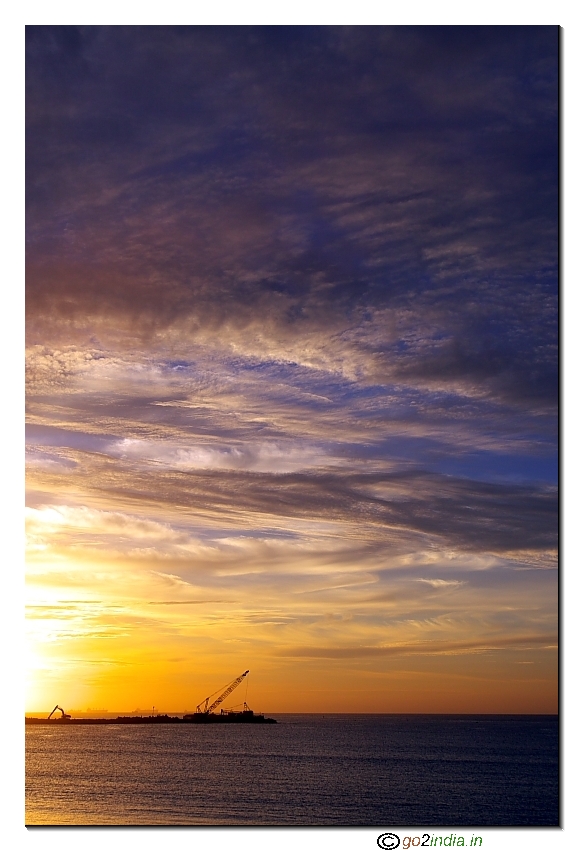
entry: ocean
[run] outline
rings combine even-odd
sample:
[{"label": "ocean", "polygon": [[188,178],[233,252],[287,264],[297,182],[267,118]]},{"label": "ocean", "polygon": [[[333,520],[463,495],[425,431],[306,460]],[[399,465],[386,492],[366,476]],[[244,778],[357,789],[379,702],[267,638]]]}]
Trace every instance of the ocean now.
[{"label": "ocean", "polygon": [[559,822],[559,757],[558,718],[545,716],[406,715],[276,715],[277,725],[135,725],[26,727],[26,825],[110,825],[333,826],[390,827],[402,825],[435,826],[557,826]]}]

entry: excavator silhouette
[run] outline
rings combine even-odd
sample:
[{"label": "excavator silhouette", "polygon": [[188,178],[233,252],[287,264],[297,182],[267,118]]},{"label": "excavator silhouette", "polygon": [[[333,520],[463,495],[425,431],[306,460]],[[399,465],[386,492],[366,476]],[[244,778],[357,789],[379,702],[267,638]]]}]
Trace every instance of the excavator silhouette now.
[{"label": "excavator silhouette", "polygon": [[55,719],[59,722],[71,720],[71,715],[65,713],[63,709],[58,705],[56,705],[49,715],[47,719],[51,719],[53,715],[57,710],[61,712],[61,716]]}]

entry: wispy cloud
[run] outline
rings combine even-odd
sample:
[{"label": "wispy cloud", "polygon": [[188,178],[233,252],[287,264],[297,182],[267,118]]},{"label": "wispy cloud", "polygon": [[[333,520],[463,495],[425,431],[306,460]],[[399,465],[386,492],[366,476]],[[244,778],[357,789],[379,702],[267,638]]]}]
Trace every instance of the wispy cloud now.
[{"label": "wispy cloud", "polygon": [[340,658],[355,658],[371,656],[402,655],[457,655],[490,652],[512,648],[520,649],[545,648],[551,650],[556,649],[556,636],[532,634],[513,637],[472,641],[451,642],[434,640],[425,643],[393,645],[389,646],[327,647],[300,647],[279,650],[280,654],[302,657]]},{"label": "wispy cloud", "polygon": [[[74,643],[75,627],[88,665],[100,658],[91,641],[109,634],[126,669],[152,658],[162,682],[165,658],[198,658],[201,671],[243,652],[261,659],[274,676],[296,658],[313,659],[310,676],[321,676],[319,661],[363,660],[382,678],[401,659],[502,657],[515,651],[542,652],[556,626],[557,490],[557,33],[555,27],[98,27],[27,27],[27,389],[28,577],[39,649]],[[545,655],[538,653],[534,668],[552,682]],[[179,662],[172,692],[185,701]]]}]

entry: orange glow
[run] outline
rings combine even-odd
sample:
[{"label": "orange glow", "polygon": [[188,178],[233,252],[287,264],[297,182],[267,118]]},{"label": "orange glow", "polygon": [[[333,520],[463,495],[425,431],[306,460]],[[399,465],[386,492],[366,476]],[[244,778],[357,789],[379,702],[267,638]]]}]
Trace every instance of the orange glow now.
[{"label": "orange glow", "polygon": [[[134,711],[189,712],[206,696],[249,667],[250,677],[228,700],[234,706],[246,699],[254,710],[272,712],[556,713],[557,648],[534,633],[499,639],[477,621],[474,633],[469,632],[461,612],[475,603],[469,590],[445,587],[449,607],[461,613],[441,625],[412,619],[405,623],[376,625],[378,605],[370,600],[370,582],[361,587],[360,616],[355,616],[353,594],[348,607],[337,584],[347,584],[358,593],[358,572],[328,582],[330,589],[275,599],[266,578],[263,597],[242,587],[222,600],[176,579],[171,573],[140,569],[130,562],[80,561],[52,558],[32,552],[28,591],[28,682],[26,710],[42,714],[58,702],[74,714],[96,706],[114,712]],[[398,612],[398,603],[384,602],[385,615]],[[443,594],[444,587],[427,585],[429,594]],[[483,609],[495,603],[482,598]]]}]

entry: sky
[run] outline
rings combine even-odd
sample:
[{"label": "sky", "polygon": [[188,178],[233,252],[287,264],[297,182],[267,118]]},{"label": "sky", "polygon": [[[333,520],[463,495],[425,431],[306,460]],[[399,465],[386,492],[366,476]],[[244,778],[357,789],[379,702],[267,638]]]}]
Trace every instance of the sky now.
[{"label": "sky", "polygon": [[27,711],[49,712],[57,702],[67,709],[192,711],[201,700],[248,668],[252,673],[228,701],[271,712],[553,712],[557,711],[558,31],[556,27],[42,27],[27,27],[27,677]]}]

